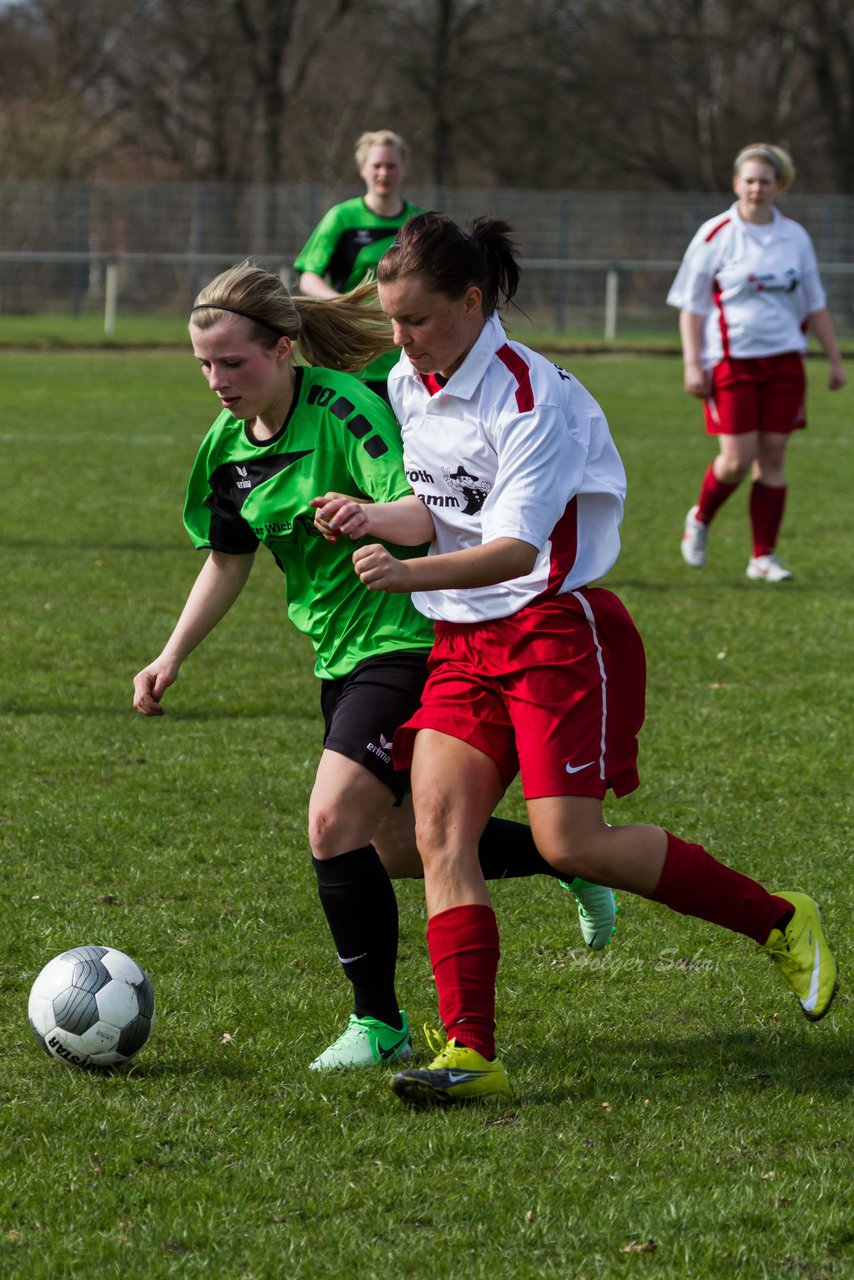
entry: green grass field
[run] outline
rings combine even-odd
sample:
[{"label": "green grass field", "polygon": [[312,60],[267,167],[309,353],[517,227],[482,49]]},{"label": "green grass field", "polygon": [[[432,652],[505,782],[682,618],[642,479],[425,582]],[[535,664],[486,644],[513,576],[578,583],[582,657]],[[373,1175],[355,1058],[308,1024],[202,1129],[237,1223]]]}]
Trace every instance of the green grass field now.
[{"label": "green grass field", "polygon": [[[656,820],[777,888],[804,887],[819,899],[843,969],[843,986],[831,1016],[812,1027],[754,944],[624,895],[613,949],[596,958],[583,951],[568,896],[546,880],[500,883],[493,891],[504,947],[499,975],[499,1046],[515,1090],[507,1105],[411,1114],[391,1095],[385,1071],[318,1077],[305,1066],[346,1020],[348,1000],[321,917],[302,830],[321,729],[309,652],[285,621],[278,570],[261,560],[239,605],[187,664],[160,720],[143,720],[130,710],[132,675],[159,651],[200,564],[180,525],[185,475],[215,408],[189,354],[0,353],[4,394],[2,540],[2,899],[0,1275],[34,1280],[216,1276],[220,1280],[417,1280],[450,1272],[470,1280],[644,1276],[664,1280],[847,1280],[854,1272],[851,965],[851,563],[852,391],[828,395],[821,363],[812,365],[811,428],[791,444],[789,508],[780,552],[799,576],[781,588],[747,582],[746,492],[736,495],[715,525],[708,568],[688,571],[677,552],[683,519],[712,448],[682,387],[680,362],[662,357],[568,360],[606,409],[630,476],[622,556],[608,583],[627,601],[646,639],[650,672],[640,791],[608,809],[609,821]],[[103,942],[128,950],[150,973],[159,1005],[155,1032],[131,1070],[98,1076],[50,1062],[26,1025],[28,987],[49,957],[73,945]],[[436,1021],[420,883],[401,883],[400,994],[414,1027]],[[522,816],[515,787],[502,811]]]}]

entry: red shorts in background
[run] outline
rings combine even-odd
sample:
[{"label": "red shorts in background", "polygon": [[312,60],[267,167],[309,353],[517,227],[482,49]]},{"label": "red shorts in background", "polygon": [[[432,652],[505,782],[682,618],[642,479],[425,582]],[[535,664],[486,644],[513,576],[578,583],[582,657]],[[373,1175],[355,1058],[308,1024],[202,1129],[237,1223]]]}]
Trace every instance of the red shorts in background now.
[{"label": "red shorts in background", "polygon": [[431,728],[471,744],[494,761],[506,788],[519,771],[526,800],[567,794],[602,798],[610,787],[618,797],[637,788],[637,735],[644,720],[646,663],[642,641],[627,610],[613,593],[603,588],[584,588],[527,606],[509,617],[473,624],[438,623],[420,710],[394,734],[394,763],[397,768],[410,768],[415,735],[420,728]]},{"label": "red shorts in background", "polygon": [[724,358],[713,369],[711,394],[704,404],[707,433],[713,435],[737,435],[757,431],[785,434],[806,427],[805,406],[806,380],[803,359],[800,354],[792,352],[774,356],[736,359]]}]

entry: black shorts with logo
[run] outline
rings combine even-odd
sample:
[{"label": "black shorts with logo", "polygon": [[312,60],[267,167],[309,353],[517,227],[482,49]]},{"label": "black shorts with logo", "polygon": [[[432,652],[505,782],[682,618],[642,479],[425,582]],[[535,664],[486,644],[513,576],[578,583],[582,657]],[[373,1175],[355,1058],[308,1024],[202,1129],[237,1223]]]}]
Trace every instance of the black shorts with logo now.
[{"label": "black shorts with logo", "polygon": [[321,707],[325,723],[324,748],[341,754],[363,766],[388,787],[399,805],[409,789],[409,772],[395,770],[391,756],[391,746],[396,729],[411,717],[419,707],[421,693],[426,680],[428,651],[399,651],[366,659],[344,678],[321,681]]}]

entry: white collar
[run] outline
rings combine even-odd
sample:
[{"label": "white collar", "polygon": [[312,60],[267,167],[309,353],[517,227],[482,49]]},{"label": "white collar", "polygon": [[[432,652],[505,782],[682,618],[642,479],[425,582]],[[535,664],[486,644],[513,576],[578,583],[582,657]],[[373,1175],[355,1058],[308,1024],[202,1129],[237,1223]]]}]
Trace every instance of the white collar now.
[{"label": "white collar", "polygon": [[[486,321],[478,337],[461,364],[443,387],[442,391],[461,399],[471,399],[475,394],[486,373],[495,352],[506,342],[506,336],[496,311]],[[409,375],[414,378],[423,386],[420,375],[407,359],[409,366]]]},{"label": "white collar", "polygon": [[790,235],[789,220],[780,211],[775,204],[772,208],[772,219],[770,223],[764,224],[753,224],[744,219],[738,211],[738,204],[736,200],[730,208],[730,212],[739,227],[746,233],[753,231],[768,232],[773,231],[774,235],[785,236]]}]

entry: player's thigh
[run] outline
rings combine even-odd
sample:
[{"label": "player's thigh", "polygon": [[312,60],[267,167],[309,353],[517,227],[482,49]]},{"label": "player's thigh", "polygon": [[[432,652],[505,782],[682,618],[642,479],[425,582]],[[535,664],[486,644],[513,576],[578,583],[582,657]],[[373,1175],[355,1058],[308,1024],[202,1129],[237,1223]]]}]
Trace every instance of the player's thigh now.
[{"label": "player's thigh", "polygon": [[527,807],[532,834],[542,857],[552,865],[576,874],[575,866],[598,846],[600,838],[607,830],[603,815],[602,801],[595,797],[562,795],[527,800]]},{"label": "player's thigh", "polygon": [[371,842],[380,823],[394,806],[394,796],[387,786],[365,767],[335,751],[324,750],[320,758],[309,802],[309,838],[314,856],[319,859],[337,856]]},{"label": "player's thigh", "polygon": [[417,840],[424,866],[426,907],[430,916],[464,905],[489,905],[490,899],[478,858],[478,843],[488,818],[504,791],[502,778],[494,761],[469,743],[435,730],[425,729],[417,734],[414,745],[412,778]]},{"label": "player's thigh", "polygon": [[475,851],[484,827],[505,789],[498,767],[488,755],[466,742],[437,730],[426,728],[419,731],[414,740],[411,776],[417,840],[422,856],[428,857],[437,850],[451,846],[468,852]]}]

